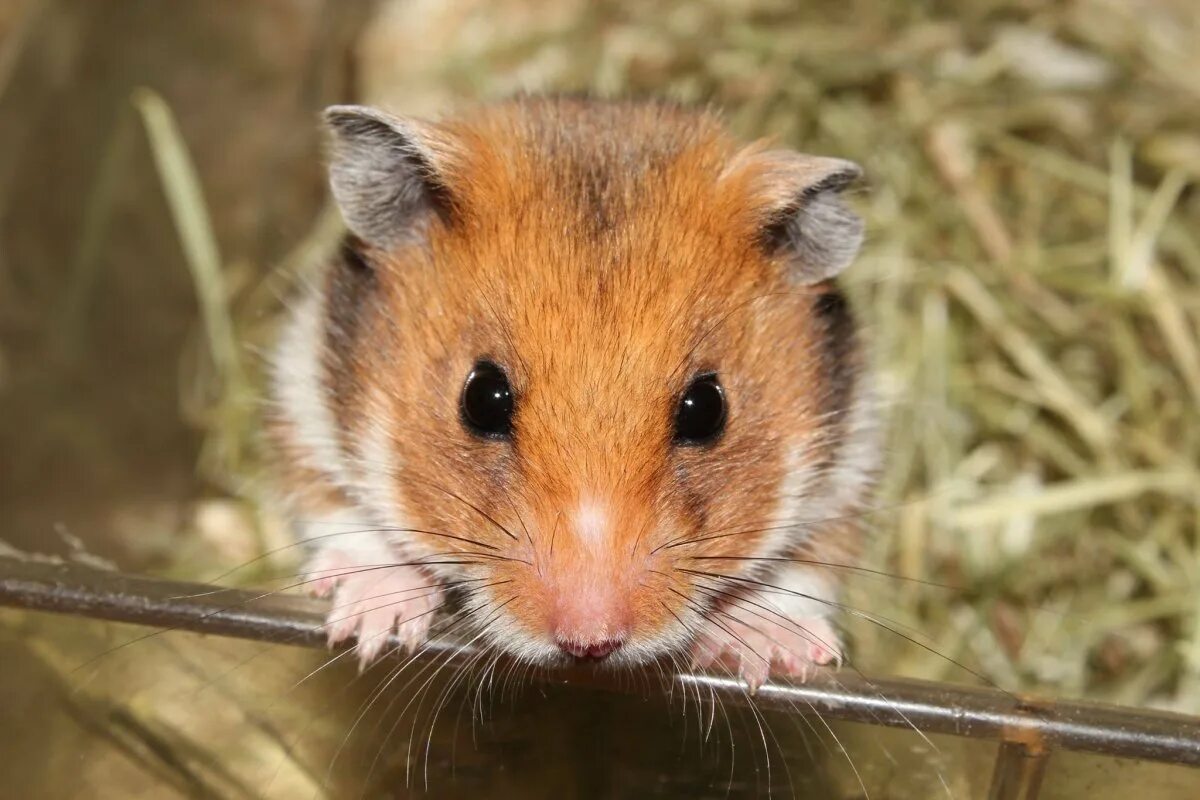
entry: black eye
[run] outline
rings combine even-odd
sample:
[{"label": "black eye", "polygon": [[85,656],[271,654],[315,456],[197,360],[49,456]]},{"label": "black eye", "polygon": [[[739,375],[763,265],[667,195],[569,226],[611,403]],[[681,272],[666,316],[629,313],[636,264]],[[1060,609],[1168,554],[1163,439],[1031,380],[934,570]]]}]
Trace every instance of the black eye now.
[{"label": "black eye", "polygon": [[681,398],[675,418],[675,442],[684,445],[696,445],[708,443],[716,439],[724,429],[727,411],[724,393],[714,373],[696,378]]},{"label": "black eye", "polygon": [[483,361],[476,364],[466,380],[461,397],[461,412],[464,423],[476,434],[491,438],[505,438],[511,435],[514,404],[513,394],[507,377],[501,368],[494,363]]}]

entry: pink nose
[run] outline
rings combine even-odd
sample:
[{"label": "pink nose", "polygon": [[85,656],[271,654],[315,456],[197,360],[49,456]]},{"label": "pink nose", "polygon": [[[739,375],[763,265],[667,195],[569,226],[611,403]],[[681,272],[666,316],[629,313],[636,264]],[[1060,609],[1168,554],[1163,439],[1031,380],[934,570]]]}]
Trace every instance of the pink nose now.
[{"label": "pink nose", "polygon": [[559,647],[566,653],[578,659],[585,660],[603,660],[622,645],[624,641],[617,639],[607,639],[598,642],[590,643],[584,643],[573,641],[558,640]]}]

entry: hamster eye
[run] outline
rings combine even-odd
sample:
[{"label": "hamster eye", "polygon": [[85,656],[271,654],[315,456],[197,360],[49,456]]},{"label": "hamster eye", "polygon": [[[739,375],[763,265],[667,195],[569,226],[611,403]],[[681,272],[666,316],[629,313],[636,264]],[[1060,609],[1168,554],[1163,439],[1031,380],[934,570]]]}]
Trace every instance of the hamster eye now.
[{"label": "hamster eye", "polygon": [[726,423],[727,410],[724,392],[715,374],[697,376],[680,400],[675,419],[675,443],[682,445],[699,445],[708,443],[716,439],[722,432]]},{"label": "hamster eye", "polygon": [[467,427],[475,434],[489,438],[506,438],[511,435],[514,398],[507,376],[499,366],[491,362],[481,361],[476,364],[465,382],[460,403],[462,419]]}]

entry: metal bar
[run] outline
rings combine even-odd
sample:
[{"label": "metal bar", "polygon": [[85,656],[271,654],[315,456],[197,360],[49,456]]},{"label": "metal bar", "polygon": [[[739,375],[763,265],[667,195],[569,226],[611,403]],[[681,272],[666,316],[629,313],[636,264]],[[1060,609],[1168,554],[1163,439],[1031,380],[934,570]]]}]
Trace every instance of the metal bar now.
[{"label": "metal bar", "polygon": [[1038,800],[1049,752],[1043,749],[1030,748],[1018,742],[1005,741],[999,747],[987,800]]},{"label": "metal bar", "polygon": [[[1200,718],[1165,712],[1072,701],[1056,701],[1018,696],[995,689],[961,686],[898,678],[869,678],[845,668],[822,674],[804,684],[769,682],[751,696],[738,680],[704,674],[676,673],[666,688],[706,694],[723,702],[793,713],[819,712],[828,718],[1014,743],[1031,752],[1048,752],[1057,748],[1200,767]],[[174,630],[185,630],[309,647],[324,647],[324,603],[301,596],[219,588],[108,572],[84,566],[0,557],[0,605],[78,615]],[[630,691],[628,680],[611,671],[583,666],[538,672],[538,680],[615,691]],[[432,642],[427,655],[468,662],[473,653],[452,640]]]}]

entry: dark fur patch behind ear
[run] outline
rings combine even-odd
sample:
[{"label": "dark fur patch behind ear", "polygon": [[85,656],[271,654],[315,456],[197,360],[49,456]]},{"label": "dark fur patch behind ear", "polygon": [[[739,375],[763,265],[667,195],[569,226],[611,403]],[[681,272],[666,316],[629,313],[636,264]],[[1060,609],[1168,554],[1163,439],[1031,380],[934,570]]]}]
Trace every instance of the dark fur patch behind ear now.
[{"label": "dark fur patch behind ear", "polygon": [[353,400],[363,389],[356,361],[363,347],[362,341],[378,298],[379,277],[364,244],[351,234],[344,238],[337,255],[329,267],[325,277],[324,290],[325,305],[324,334],[325,345],[322,356],[325,391],[336,400],[333,407],[343,437],[342,448],[349,447],[348,432],[354,428],[354,421],[345,414],[355,407]]},{"label": "dark fur patch behind ear", "polygon": [[825,388],[822,398],[822,410],[832,421],[839,421],[848,409],[854,384],[855,356],[858,351],[857,330],[853,314],[846,296],[834,284],[829,284],[813,298],[812,310],[820,331],[822,367],[826,375]]},{"label": "dark fur patch behind ear", "polygon": [[325,332],[327,352],[340,361],[349,362],[359,337],[369,301],[376,293],[378,286],[378,277],[362,242],[351,236],[346,236],[334,261],[330,266],[325,280],[326,318]]},{"label": "dark fur patch behind ear", "polygon": [[860,169],[844,161],[845,167],[802,189],[794,201],[777,210],[763,230],[763,241],[765,246],[791,263],[794,274],[802,285],[808,285],[835,277],[853,261],[863,242],[864,228],[862,220],[841,198],[841,191],[859,177]]},{"label": "dark fur patch behind ear", "polygon": [[333,136],[329,174],[334,197],[350,230],[367,242],[386,247],[411,237],[418,232],[431,214],[448,215],[450,206],[448,193],[437,170],[434,153],[426,141],[422,124],[393,117],[377,110],[359,106],[335,106],[326,110],[324,118]]}]

